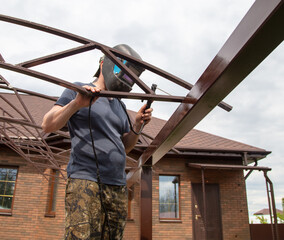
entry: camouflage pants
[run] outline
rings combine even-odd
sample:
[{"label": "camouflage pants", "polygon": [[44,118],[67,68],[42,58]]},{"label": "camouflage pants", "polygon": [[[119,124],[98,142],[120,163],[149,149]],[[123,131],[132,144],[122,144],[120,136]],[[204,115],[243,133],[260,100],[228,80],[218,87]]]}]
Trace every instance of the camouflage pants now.
[{"label": "camouflage pants", "polygon": [[[105,220],[105,214],[101,205],[100,198],[99,188],[97,183],[92,181],[79,179],[69,179],[66,186],[65,209],[66,218],[65,221],[65,240],[75,239],[77,240],[118,239],[122,239],[127,215],[127,190],[126,186],[118,186],[102,184],[103,196],[103,204],[106,210],[109,224]],[[108,236],[110,232],[111,237]],[[101,237],[102,233],[104,237]]]}]

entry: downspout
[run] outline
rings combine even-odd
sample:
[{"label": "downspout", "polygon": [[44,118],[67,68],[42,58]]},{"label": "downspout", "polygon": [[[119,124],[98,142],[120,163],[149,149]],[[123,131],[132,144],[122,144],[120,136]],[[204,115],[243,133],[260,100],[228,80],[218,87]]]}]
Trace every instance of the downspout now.
[{"label": "downspout", "polygon": [[207,239],[207,218],[206,203],[206,197],[205,184],[204,169],[205,168],[201,168],[202,178],[202,188],[203,198],[203,202],[204,218],[204,223],[205,235],[205,239]]},{"label": "downspout", "polygon": [[[271,222],[272,234],[273,240],[279,240],[278,227],[277,220],[277,216],[275,202],[273,186],[273,184],[272,182],[267,175],[267,171],[263,170],[264,176],[266,180],[267,193],[269,206],[270,216]],[[271,220],[273,220],[272,217],[272,212],[273,210],[273,215],[274,221]],[[270,198],[271,196],[271,200],[270,202]]]}]

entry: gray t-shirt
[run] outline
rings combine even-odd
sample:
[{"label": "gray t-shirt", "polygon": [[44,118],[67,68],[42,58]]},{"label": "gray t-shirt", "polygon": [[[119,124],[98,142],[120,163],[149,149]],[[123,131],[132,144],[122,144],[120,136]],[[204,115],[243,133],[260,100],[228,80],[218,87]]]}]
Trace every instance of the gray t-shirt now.
[{"label": "gray t-shirt", "polygon": [[[101,183],[115,185],[126,185],[125,163],[126,155],[122,139],[123,134],[129,132],[129,126],[127,117],[119,101],[115,98],[111,99],[103,97],[99,97],[91,107],[91,121],[93,138],[99,165]],[[88,119],[88,107],[85,107],[76,112],[68,121],[68,127],[71,138],[71,153],[69,162],[67,168],[68,177],[74,178],[85,179],[93,181],[97,181],[97,172],[90,134]],[[76,92],[66,88],[56,103],[56,105],[64,106],[76,97]],[[90,84],[77,83],[76,84],[81,86],[86,85],[93,85]]]}]

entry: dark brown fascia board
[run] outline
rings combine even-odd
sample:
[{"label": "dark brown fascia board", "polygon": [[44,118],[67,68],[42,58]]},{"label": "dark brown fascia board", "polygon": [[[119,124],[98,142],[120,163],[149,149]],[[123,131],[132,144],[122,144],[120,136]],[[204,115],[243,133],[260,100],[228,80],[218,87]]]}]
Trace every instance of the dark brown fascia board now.
[{"label": "dark brown fascia board", "polygon": [[[242,158],[246,152],[248,160],[249,161],[251,162],[255,160],[260,160],[264,158],[272,152],[270,151],[256,151],[234,150],[222,150],[202,149],[177,148],[178,152],[174,151],[170,151],[164,156],[167,157],[192,157],[219,158]],[[141,152],[142,152],[149,146],[142,146],[140,145],[135,147],[135,151],[140,151],[137,149],[141,149],[140,153]]]},{"label": "dark brown fascia board", "polygon": [[271,171],[272,169],[267,167],[259,166],[250,166],[238,165],[214,164],[210,164],[204,163],[206,164],[194,163],[188,163],[187,166],[192,168],[203,169],[223,170],[248,170]]},{"label": "dark brown fascia board", "polygon": [[225,153],[225,154],[229,153],[242,154],[246,153],[252,155],[254,154],[267,155],[271,153],[271,151],[267,151],[262,149],[258,150],[247,150],[243,149],[238,150],[214,149],[207,149],[189,148],[175,148],[181,152],[191,152],[208,153]]}]

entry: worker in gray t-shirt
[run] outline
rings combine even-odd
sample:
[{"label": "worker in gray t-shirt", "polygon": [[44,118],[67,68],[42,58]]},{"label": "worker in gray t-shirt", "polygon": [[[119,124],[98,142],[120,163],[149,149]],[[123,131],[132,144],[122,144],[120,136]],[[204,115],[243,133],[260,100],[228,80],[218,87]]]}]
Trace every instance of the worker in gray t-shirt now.
[{"label": "worker in gray t-shirt", "polygon": [[[42,127],[45,132],[53,132],[59,130],[67,124],[71,139],[71,152],[67,170],[68,179],[66,189],[65,208],[66,212],[65,239],[115,239],[122,239],[127,213],[127,194],[125,170],[126,154],[132,150],[138,139],[141,128],[151,120],[152,108],[146,109],[146,104],[137,112],[133,126],[133,131],[130,130],[124,104],[119,99],[95,96],[91,103],[91,98],[66,88],[61,96],[52,108],[44,117]],[[100,59],[100,65],[94,81],[86,84],[77,82],[76,84],[94,93],[98,93],[102,90],[121,91],[130,91],[133,84],[132,80],[126,75],[106,56]],[[141,58],[133,49],[126,45],[116,45],[116,49],[137,58]],[[120,60],[138,76],[142,73],[143,69],[122,59]]]}]

